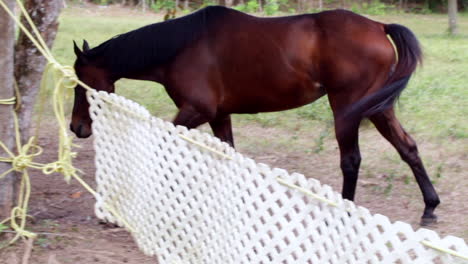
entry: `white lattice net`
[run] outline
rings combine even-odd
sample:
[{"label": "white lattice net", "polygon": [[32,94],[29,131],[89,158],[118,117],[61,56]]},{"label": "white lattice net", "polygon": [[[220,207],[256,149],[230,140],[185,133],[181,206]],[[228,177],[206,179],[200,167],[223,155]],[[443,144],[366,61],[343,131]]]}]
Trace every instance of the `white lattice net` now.
[{"label": "white lattice net", "polygon": [[[98,198],[96,205],[96,213],[99,218],[122,225],[124,219],[134,230],[133,235],[139,247],[148,255],[157,255],[160,263],[236,263],[280,263],[284,264],[319,263],[355,264],[362,263],[462,263],[462,259],[427,247],[419,242],[426,240],[437,245],[467,255],[468,247],[462,239],[450,236],[441,239],[435,232],[425,229],[413,230],[410,225],[401,222],[391,223],[387,217],[380,215],[371,215],[368,210],[343,199],[329,187],[299,174],[289,174],[284,170],[271,168],[247,158],[212,136],[198,131],[185,129],[151,116],[146,109],[131,101],[119,96],[102,92],[88,92],[93,122],[94,143],[96,152],[96,171]],[[278,183],[278,178],[307,189],[336,203],[336,208]],[[233,158],[228,159],[181,139],[179,133],[220,151]],[[113,208],[122,218],[116,218],[108,209]]]}]

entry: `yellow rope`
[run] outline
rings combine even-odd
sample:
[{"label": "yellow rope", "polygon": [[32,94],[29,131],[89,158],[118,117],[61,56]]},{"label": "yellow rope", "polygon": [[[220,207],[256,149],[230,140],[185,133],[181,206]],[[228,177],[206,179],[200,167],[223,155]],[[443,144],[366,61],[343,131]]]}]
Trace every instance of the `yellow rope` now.
[{"label": "yellow rope", "polygon": [[5,99],[0,99],[0,104],[11,105],[15,104],[16,102],[16,97],[11,97],[13,98]]},{"label": "yellow rope", "polygon": [[51,52],[39,31],[29,15],[29,14],[22,3],[21,0],[17,0],[18,6],[19,6],[22,13],[26,19],[30,26],[36,36],[36,40],[38,40],[40,45],[36,44],[36,47],[40,48],[39,47],[43,49],[43,53],[48,54],[45,57],[52,59],[54,58]]},{"label": "yellow rope", "polygon": [[[14,14],[6,5],[3,1],[4,0],[0,0],[0,4],[7,13],[16,23],[26,35],[32,42],[41,53],[42,55],[48,59],[52,58],[50,51],[48,53],[48,48],[46,44],[45,48],[38,43],[38,42],[32,35],[25,27],[21,22]],[[20,0],[17,0],[18,5],[20,6],[24,16],[29,18],[27,22],[32,21],[29,17],[28,13],[23,11],[25,9],[24,8]],[[34,24],[32,24],[31,28],[35,28]],[[39,33],[39,38],[43,38],[40,35]]]},{"label": "yellow rope", "polygon": [[[11,162],[12,168],[0,174],[0,179],[4,177],[9,173],[13,171],[22,172],[20,188],[18,198],[17,206],[12,209],[10,217],[0,222],[0,226],[9,221],[10,221],[10,226],[16,233],[15,237],[9,241],[10,244],[14,242],[21,237],[33,238],[37,235],[26,230],[25,229],[27,214],[28,204],[31,190],[30,185],[30,179],[27,170],[28,167],[32,167],[36,168],[40,166],[39,164],[32,161],[33,157],[40,155],[42,153],[42,149],[38,146],[32,144],[34,138],[30,139],[27,144],[21,146],[20,141],[21,136],[20,134],[17,115],[14,111],[13,114],[15,127],[16,145],[18,151],[18,155],[14,155],[0,140],[0,146],[10,157],[0,157],[0,162]],[[17,218],[20,219],[20,223],[15,222]]]},{"label": "yellow rope", "polygon": [[[0,175],[1,178],[13,171],[23,172],[18,200],[18,204],[12,211],[11,216],[0,223],[1,225],[9,221],[11,226],[18,234],[9,242],[12,243],[21,237],[35,237],[34,233],[25,230],[27,214],[27,208],[30,195],[30,180],[27,172],[27,168],[32,168],[39,169],[45,174],[50,174],[56,172],[63,174],[67,183],[72,178],[76,179],[81,185],[97,198],[97,193],[78,176],[78,170],[73,166],[72,161],[76,154],[72,149],[73,145],[72,140],[68,135],[65,117],[64,100],[78,83],[87,89],[91,89],[90,87],[78,80],[73,68],[69,66],[63,66],[56,61],[20,0],[17,0],[18,5],[25,18],[34,33],[35,38],[6,5],[0,0],[0,5],[11,17],[18,25],[46,59],[48,63],[45,69],[43,78],[41,82],[41,91],[44,93],[47,87],[53,86],[53,108],[55,116],[59,124],[59,139],[58,160],[48,164],[44,164],[33,162],[33,158],[42,153],[42,147],[35,145],[36,137],[31,137],[25,145],[21,146],[21,138],[16,113],[14,112],[16,144],[18,151],[18,155],[14,155],[0,140],[0,146],[8,155],[8,157],[0,157],[0,162],[10,162],[13,167]],[[112,208],[106,205],[104,205],[109,211],[127,227],[130,231],[135,232],[135,229]],[[16,97],[4,100],[0,100],[0,104],[13,104],[16,102],[19,108],[20,97],[18,86],[15,85]],[[20,219],[19,224],[15,219]]]},{"label": "yellow rope", "polygon": [[434,249],[447,254],[452,255],[454,256],[468,261],[468,255],[463,255],[459,253],[456,251],[446,248],[435,245],[432,242],[424,240],[420,242],[420,243],[427,247]]},{"label": "yellow rope", "polygon": [[178,134],[178,136],[186,141],[187,141],[202,148],[214,153],[227,159],[232,160],[233,158],[228,155],[227,155],[222,152],[208,146],[204,144],[194,140],[182,134]]},{"label": "yellow rope", "polygon": [[15,96],[8,99],[0,99],[0,106],[1,104],[6,105],[11,105],[16,104],[15,109],[15,111],[18,111],[20,108],[21,102],[21,98],[19,88],[15,78],[14,80],[14,84]]},{"label": "yellow rope", "polygon": [[14,79],[14,83],[15,97],[16,95],[15,101],[16,105],[15,106],[15,111],[19,111],[20,110],[22,101],[20,92],[18,84],[16,80],[17,79]]},{"label": "yellow rope", "polygon": [[276,178],[276,179],[280,184],[288,187],[292,189],[295,189],[304,194],[327,204],[334,207],[337,207],[338,205],[337,203],[330,200],[324,197],[318,195],[305,188],[289,183],[285,180],[279,177]]}]

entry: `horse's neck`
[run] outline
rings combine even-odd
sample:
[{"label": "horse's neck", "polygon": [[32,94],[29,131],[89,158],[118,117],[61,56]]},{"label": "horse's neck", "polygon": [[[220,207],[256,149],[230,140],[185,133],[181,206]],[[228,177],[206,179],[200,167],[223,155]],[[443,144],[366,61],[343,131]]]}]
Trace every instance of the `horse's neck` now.
[{"label": "horse's neck", "polygon": [[166,71],[164,66],[160,66],[158,67],[152,67],[144,71],[142,71],[135,73],[127,73],[123,74],[120,76],[116,76],[118,80],[119,79],[124,78],[137,80],[148,81],[152,81],[160,83],[164,85],[165,81],[165,73]]}]

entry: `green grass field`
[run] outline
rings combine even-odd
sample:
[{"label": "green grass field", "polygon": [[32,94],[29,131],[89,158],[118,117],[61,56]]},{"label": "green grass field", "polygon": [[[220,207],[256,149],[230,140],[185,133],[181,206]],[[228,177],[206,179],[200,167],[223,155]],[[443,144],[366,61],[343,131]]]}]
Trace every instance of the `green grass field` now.
[{"label": "green grass field", "polygon": [[[468,114],[468,90],[465,86],[468,78],[468,16],[464,14],[459,16],[459,27],[460,35],[456,37],[449,37],[446,32],[448,18],[444,15],[427,15],[399,14],[397,15],[373,16],[372,19],[389,23],[397,23],[405,25],[414,31],[421,42],[425,56],[424,65],[418,69],[409,86],[403,93],[398,104],[399,116],[402,122],[409,131],[426,137],[444,139],[466,139],[468,135],[468,123],[465,118]],[[72,40],[77,40],[81,45],[81,39],[87,39],[93,47],[113,36],[150,23],[158,22],[162,17],[154,14],[142,14],[136,11],[126,13],[122,12],[114,14],[109,9],[99,13],[99,17],[92,11],[75,7],[65,10],[60,19],[60,29],[54,48],[54,52],[60,61],[67,64],[73,64],[74,56],[72,49]],[[263,126],[274,126],[291,127],[299,122],[306,126],[311,126],[315,127],[319,124],[331,123],[332,118],[326,97],[314,103],[297,109],[279,113],[270,113],[254,115],[239,115],[234,118],[234,122],[241,123],[258,122]],[[155,83],[137,81],[123,80],[117,83],[117,92],[143,104],[153,113],[158,116],[169,119],[174,115],[176,109],[161,86]]]}]

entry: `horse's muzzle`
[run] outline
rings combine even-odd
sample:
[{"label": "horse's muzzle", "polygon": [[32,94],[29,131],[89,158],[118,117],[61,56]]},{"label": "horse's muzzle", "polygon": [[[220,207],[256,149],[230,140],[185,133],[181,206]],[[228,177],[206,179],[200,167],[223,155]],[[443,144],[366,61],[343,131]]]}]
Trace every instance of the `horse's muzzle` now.
[{"label": "horse's muzzle", "polygon": [[79,138],[89,138],[87,137],[91,136],[92,132],[90,128],[90,126],[82,125],[84,124],[80,122],[77,126],[74,126],[72,122],[70,125],[70,130],[75,133],[75,135]]}]

